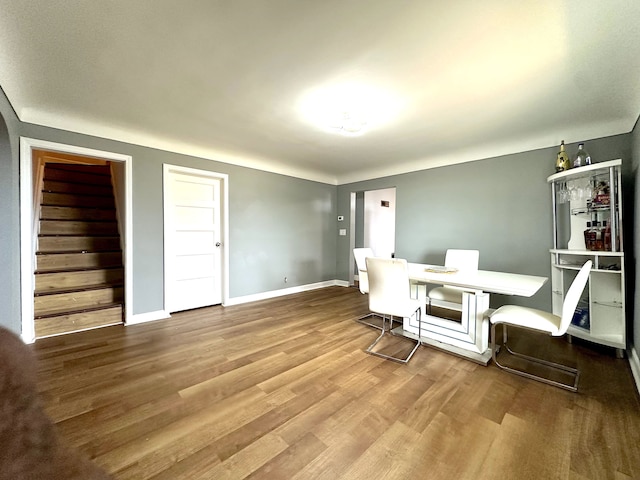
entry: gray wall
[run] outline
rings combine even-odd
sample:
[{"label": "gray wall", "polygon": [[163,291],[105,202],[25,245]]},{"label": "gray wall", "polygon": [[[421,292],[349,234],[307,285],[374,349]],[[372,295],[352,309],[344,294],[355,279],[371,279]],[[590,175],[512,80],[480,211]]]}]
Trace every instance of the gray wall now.
[{"label": "gray wall", "polygon": [[[349,217],[349,192],[397,187],[396,256],[413,262],[442,263],[447,248],[479,249],[480,253],[480,268],[484,269],[545,276],[550,276],[550,258],[548,250],[552,247],[552,220],[550,188],[545,179],[554,172],[556,147],[439,168],[338,186],[338,215]],[[595,161],[604,161],[619,158],[629,164],[631,143],[629,134],[587,141],[586,147]],[[532,298],[492,296],[492,307],[506,302],[551,310],[551,288],[549,283]],[[338,238],[338,278],[348,278],[348,236]],[[577,149],[577,144],[570,144],[567,149],[572,153]]]},{"label": "gray wall", "polygon": [[20,258],[18,254],[19,250],[19,217],[18,213],[19,199],[19,185],[18,178],[19,164],[15,161],[17,157],[18,145],[17,137],[15,133],[18,120],[0,89],[0,325],[4,325],[17,333],[21,331],[20,314]]},{"label": "gray wall", "polygon": [[640,120],[638,120],[632,133],[632,157],[630,177],[627,187],[629,200],[624,207],[628,209],[624,212],[629,220],[628,231],[633,232],[632,238],[625,238],[625,247],[626,251],[628,288],[627,293],[627,302],[632,304],[631,315],[633,322],[632,333],[632,342],[636,350],[640,349],[640,300],[640,271],[637,267],[636,257],[640,251],[640,206],[640,194],[638,186],[640,182]]},{"label": "gray wall", "polygon": [[[0,194],[2,222],[0,261],[0,291],[2,296],[0,324],[20,332],[19,281],[19,206],[18,202],[19,166],[18,142],[21,136],[131,155],[133,159],[133,314],[152,312],[163,309],[163,245],[162,164],[167,163],[229,174],[230,258],[230,297],[261,293],[278,289],[335,279],[336,237],[336,186],[328,185],[119,142],[19,122],[4,95],[0,93],[0,114],[13,120],[0,128]],[[8,151],[8,141],[15,145],[12,151]],[[289,283],[283,283],[286,275]]]}]

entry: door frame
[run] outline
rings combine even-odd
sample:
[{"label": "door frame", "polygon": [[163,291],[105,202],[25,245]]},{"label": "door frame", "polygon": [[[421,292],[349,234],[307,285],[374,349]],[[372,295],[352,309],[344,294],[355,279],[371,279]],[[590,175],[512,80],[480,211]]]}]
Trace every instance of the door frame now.
[{"label": "door frame", "polygon": [[124,324],[129,323],[131,318],[133,293],[132,284],[133,273],[132,198],[132,156],[118,153],[99,150],[26,137],[20,137],[20,239],[21,307],[22,338],[25,343],[33,343],[35,339],[34,308],[34,295],[35,283],[34,264],[35,256],[33,236],[34,216],[34,193],[33,182],[35,178],[34,173],[37,167],[34,163],[32,151],[36,149],[76,155],[123,163],[124,167],[124,205],[119,205],[125,215],[120,215],[121,226],[124,230],[121,234],[122,248],[125,277],[125,295]]},{"label": "door frame", "polygon": [[219,180],[221,184],[220,200],[221,204],[220,223],[222,243],[221,268],[221,282],[220,280],[222,305],[225,306],[229,300],[229,230],[228,226],[229,210],[229,202],[228,198],[229,186],[229,178],[228,174],[164,163],[163,168],[163,208],[164,262],[164,297],[163,308],[165,312],[169,312],[168,308],[169,288],[172,282],[167,273],[167,266],[172,253],[169,249],[167,241],[169,227],[168,214],[170,206],[166,191],[168,187],[169,172],[213,178]]},{"label": "door frame", "polygon": [[[361,192],[364,193],[373,191],[394,189],[396,192],[395,201],[397,206],[397,186],[393,185],[394,186],[355,190],[350,192],[349,203],[350,218],[349,229],[349,274],[348,279],[349,285],[355,285],[355,270],[357,267],[355,264],[355,259],[353,253],[353,249],[355,248],[356,226],[356,212],[357,194]],[[394,214],[394,224],[397,228],[397,207]],[[394,228],[394,236],[397,236],[397,229]],[[366,208],[365,210],[365,217],[366,215]]]}]

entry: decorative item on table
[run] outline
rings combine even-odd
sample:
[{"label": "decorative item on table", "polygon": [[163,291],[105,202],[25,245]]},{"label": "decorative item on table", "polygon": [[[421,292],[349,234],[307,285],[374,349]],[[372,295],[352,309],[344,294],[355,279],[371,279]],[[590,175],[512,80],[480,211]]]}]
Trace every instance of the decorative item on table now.
[{"label": "decorative item on table", "polygon": [[584,148],[584,143],[579,143],[578,150],[573,160],[573,168],[581,167],[584,166],[591,165],[591,158],[587,151]]},{"label": "decorative item on table", "polygon": [[453,267],[449,267],[436,265],[428,265],[424,268],[426,272],[435,273],[444,273],[449,274],[458,272],[458,269]]},{"label": "decorative item on table", "polygon": [[560,150],[557,155],[555,166],[556,172],[560,172],[568,170],[571,168],[571,165],[569,157],[565,150],[564,140],[561,140]]}]

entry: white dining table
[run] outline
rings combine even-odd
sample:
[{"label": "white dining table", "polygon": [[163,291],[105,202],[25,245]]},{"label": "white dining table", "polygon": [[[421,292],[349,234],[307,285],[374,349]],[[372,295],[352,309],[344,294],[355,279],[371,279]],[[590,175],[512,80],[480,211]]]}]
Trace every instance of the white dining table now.
[{"label": "white dining table", "polygon": [[[451,271],[444,273],[445,267],[424,264],[408,263],[410,281],[417,286],[417,296],[424,299],[422,317],[422,335],[420,339],[423,343],[437,347],[485,365],[489,362],[491,355],[489,347],[489,302],[491,293],[527,297],[534,295],[547,281],[547,277],[481,270],[470,272]],[[428,284],[455,286],[463,288],[462,316],[460,322],[428,314],[424,310]],[[418,333],[417,319],[404,319],[402,326],[394,329],[394,333],[417,339]]]}]

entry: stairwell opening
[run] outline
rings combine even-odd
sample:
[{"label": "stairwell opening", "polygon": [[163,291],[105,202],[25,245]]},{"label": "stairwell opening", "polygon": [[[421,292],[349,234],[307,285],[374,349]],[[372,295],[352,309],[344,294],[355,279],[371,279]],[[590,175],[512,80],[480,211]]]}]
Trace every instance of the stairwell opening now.
[{"label": "stairwell opening", "polygon": [[124,299],[124,272],[119,225],[113,188],[110,162],[88,159],[70,159],[68,154],[62,158],[49,152],[34,151],[42,165],[36,218],[38,218],[35,252],[34,326],[36,338],[123,323]]},{"label": "stairwell opening", "polygon": [[132,243],[131,180],[132,158],[128,155],[22,137],[20,143],[20,169],[21,316],[23,341],[30,343],[40,338],[129,322],[131,318],[132,279],[132,258],[128,251]]}]

